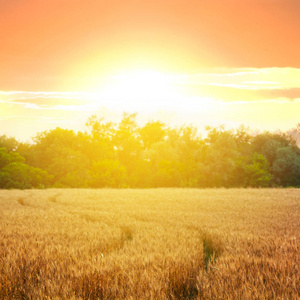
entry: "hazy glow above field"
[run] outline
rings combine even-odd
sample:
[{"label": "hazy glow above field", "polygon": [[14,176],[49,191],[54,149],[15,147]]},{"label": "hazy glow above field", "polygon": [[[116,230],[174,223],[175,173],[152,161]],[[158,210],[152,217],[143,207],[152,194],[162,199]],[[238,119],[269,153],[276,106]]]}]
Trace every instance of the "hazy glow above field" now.
[{"label": "hazy glow above field", "polygon": [[299,48],[300,0],[279,1],[259,0],[205,0],[177,1],[171,0],[115,1],[29,0],[24,1],[0,1],[0,29],[1,50],[0,54],[0,134],[13,135],[24,140],[40,131],[57,127],[84,130],[84,124],[89,116],[97,114],[117,123],[124,112],[137,112],[140,123],[159,119],[173,126],[192,124],[201,128],[222,124],[232,128],[242,124],[262,130],[288,129],[299,123],[300,99],[300,55]]},{"label": "hazy glow above field", "polygon": [[83,80],[74,84],[66,91],[0,91],[0,122],[5,134],[12,135],[25,140],[39,131],[54,128],[58,126],[78,130],[84,130],[84,124],[90,115],[97,114],[115,122],[119,121],[123,112],[137,112],[140,123],[158,119],[173,126],[179,126],[185,124],[192,124],[200,129],[207,125],[214,126],[225,124],[227,128],[236,127],[243,124],[254,129],[265,130],[286,130],[292,128],[299,122],[300,102],[300,69],[292,68],[267,68],[263,69],[249,68],[203,70],[197,74],[169,73],[151,69],[135,69],[117,72],[106,76],[102,74],[94,74],[92,78]]}]

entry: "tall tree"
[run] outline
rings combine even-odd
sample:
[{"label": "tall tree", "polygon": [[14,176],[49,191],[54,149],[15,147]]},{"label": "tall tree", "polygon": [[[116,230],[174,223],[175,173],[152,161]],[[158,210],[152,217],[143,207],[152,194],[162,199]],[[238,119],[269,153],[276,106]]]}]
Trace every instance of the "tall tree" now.
[{"label": "tall tree", "polygon": [[49,186],[51,177],[47,172],[38,168],[35,168],[24,163],[25,159],[17,153],[10,151],[10,152],[5,148],[0,148],[0,188],[16,188],[23,189],[45,187]]},{"label": "tall tree", "polygon": [[76,182],[76,186],[83,187],[87,179],[89,166],[89,159],[84,152],[84,148],[82,144],[83,138],[82,134],[77,135],[71,130],[56,128],[56,129],[39,133],[34,140],[36,144],[32,150],[34,154],[32,158],[31,164],[37,167],[39,167],[49,172],[49,174],[53,175],[53,180],[58,184],[69,186],[74,186],[73,182]]}]

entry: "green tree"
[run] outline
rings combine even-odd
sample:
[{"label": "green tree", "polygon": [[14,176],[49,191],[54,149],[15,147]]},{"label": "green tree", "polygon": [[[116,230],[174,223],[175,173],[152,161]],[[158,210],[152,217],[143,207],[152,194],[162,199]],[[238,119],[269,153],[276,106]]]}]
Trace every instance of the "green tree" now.
[{"label": "green tree", "polygon": [[58,185],[74,187],[74,185],[70,184],[71,180],[69,180],[73,177],[77,187],[84,187],[88,178],[88,171],[90,164],[89,157],[84,153],[85,147],[84,143],[86,140],[83,134],[76,134],[71,130],[56,128],[56,129],[39,133],[34,140],[36,144],[32,148],[32,156],[30,159],[30,164],[43,169],[53,176],[53,181]]},{"label": "green tree", "polygon": [[19,143],[15,138],[11,137],[7,137],[6,135],[2,135],[1,137],[0,135],[0,148],[3,147],[5,148],[9,151],[16,151],[19,145]]},{"label": "green tree", "polygon": [[143,127],[139,129],[139,133],[144,149],[149,149],[152,145],[161,141],[166,137],[166,125],[159,121],[155,121],[157,122],[150,122],[146,123]]},{"label": "green tree", "polygon": [[300,157],[299,150],[294,149],[291,147],[283,147],[277,149],[276,154],[276,160],[274,161],[272,169],[274,176],[275,183],[284,186],[300,186]]},{"label": "green tree", "polygon": [[2,147],[0,149],[0,169],[7,165],[8,164],[14,162],[24,162],[25,159],[18,153],[10,151],[10,153],[6,148]]},{"label": "green tree", "polygon": [[180,186],[182,169],[182,164],[180,163],[178,154],[176,150],[168,140],[164,140],[159,142],[152,144],[151,148],[148,149],[143,152],[143,157],[148,163],[148,165],[151,169],[151,176],[152,186],[157,187]]},{"label": "green tree", "polygon": [[24,163],[24,158],[17,153],[13,152],[8,152],[6,148],[0,148],[0,188],[16,188],[23,189],[43,187],[49,186],[50,181],[51,177],[47,172],[40,169],[32,167]]},{"label": "green tree", "polygon": [[130,114],[125,112],[121,121],[118,125],[113,141],[116,152],[117,159],[126,168],[127,178],[129,186],[134,187],[136,179],[136,173],[137,167],[140,163],[142,150],[142,144],[139,133],[139,129],[136,122],[137,113]]},{"label": "green tree", "polygon": [[207,136],[205,140],[206,144],[203,155],[204,160],[202,166],[202,170],[205,180],[199,184],[202,186],[220,187],[222,186],[227,187],[231,185],[233,180],[234,173],[235,167],[235,161],[240,155],[238,151],[236,140],[233,132],[228,130],[226,132],[223,127],[209,129]]},{"label": "green tree", "polygon": [[241,157],[237,159],[236,164],[235,175],[233,181],[233,185],[240,187],[266,187],[270,185],[272,177],[269,164],[266,158],[261,154],[253,153],[251,158],[247,157]]},{"label": "green tree", "polygon": [[118,158],[126,166],[133,163],[140,153],[141,149],[141,142],[139,137],[138,128],[136,121],[137,114],[135,112],[134,114],[124,113],[121,121],[118,126],[114,139],[114,144],[117,149]]},{"label": "green tree", "polygon": [[120,162],[116,160],[104,160],[102,161],[94,162],[90,171],[91,177],[90,186],[97,188],[110,187],[121,187],[125,186],[126,180],[126,170],[124,166]]},{"label": "green tree", "polygon": [[87,142],[85,145],[85,152],[92,161],[97,161],[105,159],[115,159],[115,151],[113,141],[116,132],[115,128],[115,124],[111,122],[104,122],[104,118],[99,118],[93,114],[87,121],[86,125],[88,129],[87,136]]},{"label": "green tree", "polygon": [[300,185],[299,178],[299,163],[300,151],[295,142],[289,135],[281,133],[279,134],[274,134],[267,132],[254,137],[252,146],[254,150],[264,155],[268,161],[270,165],[271,173],[273,177],[273,183],[277,185],[285,186],[294,185]]}]

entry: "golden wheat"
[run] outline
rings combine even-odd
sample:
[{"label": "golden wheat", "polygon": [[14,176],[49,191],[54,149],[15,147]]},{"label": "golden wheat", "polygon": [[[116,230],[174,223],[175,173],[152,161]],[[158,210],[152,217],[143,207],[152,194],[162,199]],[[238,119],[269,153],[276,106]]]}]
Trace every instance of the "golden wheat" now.
[{"label": "golden wheat", "polygon": [[199,189],[99,190],[85,190],[77,189],[67,190],[51,189],[53,190],[0,191],[0,299],[216,299],[296,299],[300,297],[300,191],[296,189]]}]

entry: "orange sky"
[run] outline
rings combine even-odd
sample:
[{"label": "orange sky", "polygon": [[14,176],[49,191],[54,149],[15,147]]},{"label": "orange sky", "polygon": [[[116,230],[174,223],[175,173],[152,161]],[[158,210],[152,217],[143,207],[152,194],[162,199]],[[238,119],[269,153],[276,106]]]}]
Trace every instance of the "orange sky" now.
[{"label": "orange sky", "polygon": [[[61,78],[68,81],[73,78],[64,78],[69,69],[80,73],[82,77],[89,76],[91,72],[112,72],[124,68],[145,65],[154,66],[178,72],[195,72],[205,67],[300,67],[300,0],[150,0],[91,0],[7,0],[0,2],[0,38],[1,42],[0,59],[0,90],[9,90],[62,89]],[[94,62],[93,71],[90,65],[84,68],[92,59]]]},{"label": "orange sky", "polygon": [[[71,109],[77,110],[78,101],[88,109],[88,115],[110,101],[101,98],[96,106],[88,97],[96,97],[88,94],[66,98],[65,94],[35,94],[35,92],[86,93],[95,92],[95,88],[111,81],[111,76],[137,69],[146,69],[159,71],[171,76],[172,85],[187,92],[191,107],[196,96],[201,98],[199,108],[202,114],[209,101],[240,102],[254,103],[250,106],[239,108],[242,116],[247,115],[247,110],[258,116],[264,102],[254,104],[258,101],[268,101],[269,109],[274,114],[268,117],[273,123],[265,128],[287,127],[300,121],[294,113],[300,108],[300,0],[90,0],[1,0],[0,8],[0,124],[5,132],[19,136],[32,134],[36,124],[40,124],[40,129],[49,128],[54,124],[61,125],[71,119],[78,120],[76,113],[71,117]],[[206,125],[210,125],[210,120],[237,124],[246,118],[236,118],[238,104],[229,104],[227,120],[221,118],[222,111],[217,116],[212,106],[207,114]],[[59,113],[61,120],[55,119],[48,109],[59,109],[58,102],[68,107],[68,116]],[[172,106],[170,100],[164,108],[172,112],[183,109],[174,99]],[[250,118],[248,124],[265,125],[263,115],[260,119]],[[17,127],[26,123],[29,129],[26,134],[18,131]],[[285,113],[280,124],[276,122],[280,111]],[[181,120],[198,119],[193,108],[194,117],[189,116]],[[46,125],[37,116],[46,120],[50,120],[51,126]],[[285,102],[284,109],[278,102]],[[178,102],[188,103],[186,98]],[[137,101],[131,106],[134,111]],[[119,109],[128,110],[125,105]],[[6,94],[12,91],[16,94]],[[38,113],[33,109],[40,109]]]}]

